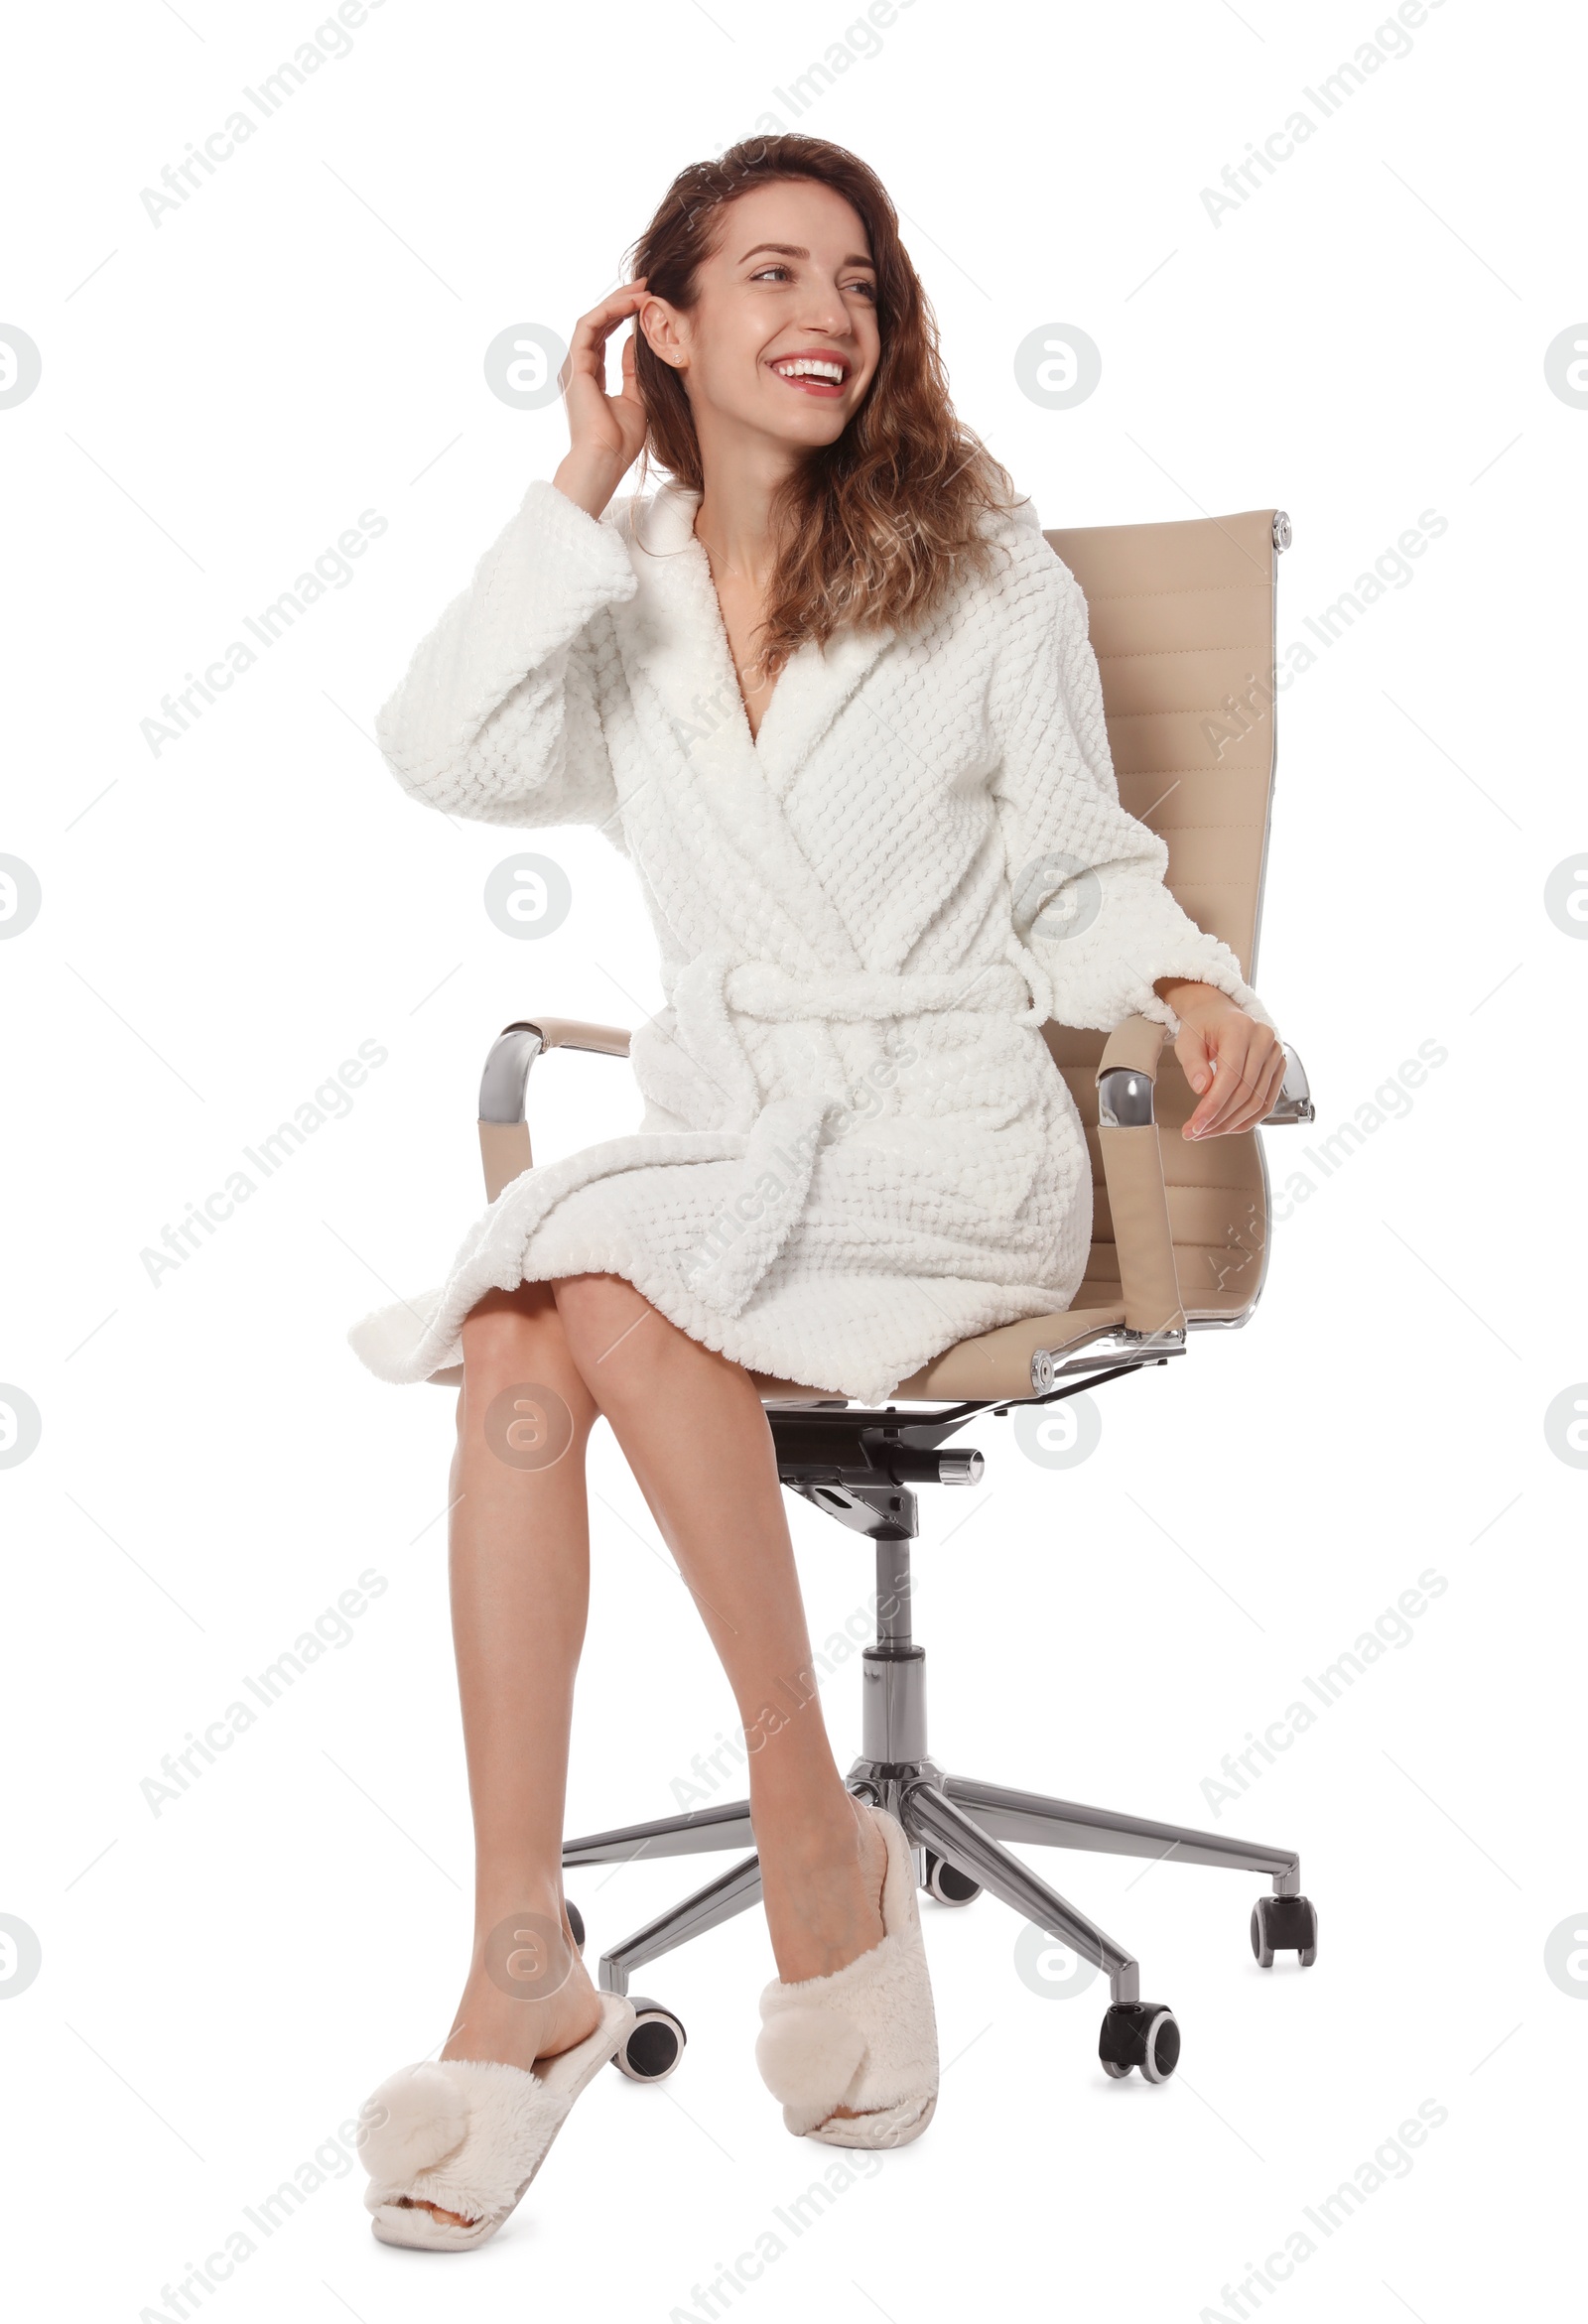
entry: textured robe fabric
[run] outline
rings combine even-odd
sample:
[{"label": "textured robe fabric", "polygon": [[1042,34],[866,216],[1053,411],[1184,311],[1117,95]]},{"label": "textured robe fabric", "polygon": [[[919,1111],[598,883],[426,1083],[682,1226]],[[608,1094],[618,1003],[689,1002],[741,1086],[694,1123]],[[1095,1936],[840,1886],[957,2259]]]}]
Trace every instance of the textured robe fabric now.
[{"label": "textured robe fabric", "polygon": [[418,1381],[461,1360],[461,1323],[486,1290],[595,1270],[622,1275],[687,1335],[754,1370],[870,1402],[957,1340],[1070,1304],[1090,1251],[1092,1180],[1079,1114],[1040,1035],[1045,1020],[1106,1030],[1135,1011],[1178,1029],[1153,980],[1171,975],[1215,984],[1271,1023],[1229,949],[1194,925],[1164,887],[1165,843],[1120,808],[1081,587],[1042,538],[1031,505],[988,523],[1000,551],[991,579],[964,578],[934,617],[910,632],[848,630],[792,655],[752,738],[705,551],[692,530],[699,496],[676,485],[612,505],[598,521],[541,480],[423,644],[377,725],[382,752],[408,792],[448,813],[512,826],[597,825],[632,863],[654,925],[666,1006],[633,1034],[631,1064],[645,1106],[639,1129],[516,1177],[465,1234],[442,1286],[367,1314],[348,1335],[366,1366],[391,1382]]}]

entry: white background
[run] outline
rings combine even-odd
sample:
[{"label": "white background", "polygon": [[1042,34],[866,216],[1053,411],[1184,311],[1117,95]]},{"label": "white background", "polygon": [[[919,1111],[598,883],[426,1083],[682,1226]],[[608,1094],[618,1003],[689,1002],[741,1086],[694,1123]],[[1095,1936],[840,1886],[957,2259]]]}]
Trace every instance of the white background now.
[{"label": "white background", "polygon": [[[201,2300],[219,2319],[714,2315],[694,2292],[771,2230],[786,2247],[730,2302],[751,2317],[1241,2316],[1225,2295],[1427,2100],[1448,2118],[1262,2304],[1289,2318],[1477,2319],[1541,2298],[1580,2195],[1584,2004],[1545,1976],[1545,1939],[1588,1903],[1579,1804],[1582,1474],[1545,1443],[1545,1407],[1584,1375],[1574,1041],[1588,951],[1544,912],[1547,874],[1585,846],[1578,702],[1585,413],[1549,391],[1543,350],[1581,318],[1581,26],[1560,9],[1451,1],[1217,224],[1200,196],[1387,20],[1364,6],[1210,0],[1057,12],[916,0],[799,120],[772,95],[846,34],[838,6],[612,0],[596,12],[394,0],[158,225],[139,196],[323,23],[308,7],[92,2],[13,24],[4,170],[13,261],[0,318],[42,348],[41,385],[0,419],[8,495],[6,809],[0,839],[43,883],[38,921],[1,951],[11,1119],[0,1370],[42,1413],[39,1449],[3,1474],[7,1837],[0,1909],[37,1933],[42,1971],[3,2001],[6,2261],[18,2315],[188,2316],[162,2293],[241,2228],[257,2248]],[[568,922],[537,944],[492,926],[480,891],[516,836],[449,821],[406,800],[367,737],[409,651],[566,439],[560,407],[516,412],[486,389],[482,351],[509,324],[570,325],[604,291],[675,170],[751,130],[765,113],[858,149],[889,185],[940,318],[957,405],[1055,525],[1288,507],[1278,633],[1292,638],[1428,509],[1448,530],[1286,694],[1259,989],[1307,1060],[1327,1132],[1428,1040],[1449,1051],[1421,1091],[1276,1227],[1268,1288],[1252,1327],[1100,1396],[1102,1445],[1073,1471],[1039,1469],[989,1419],[979,1494],[927,1495],[918,1598],[939,1757],[972,1773],[1203,1824],[1208,1779],[1431,1566],[1447,1590],[1220,1822],[1299,1849],[1322,1928],[1316,1969],[1254,1966],[1245,1875],[1075,1856],[1032,1859],[1143,1960],[1143,1991],[1180,2014],[1184,2068],[1167,2088],[1105,2082],[1094,2054],[1104,1988],[1060,2001],[1021,1984],[1006,1910],[926,1908],[946,2071],[937,2122],[794,2238],[776,2218],[835,2158],[788,2135],[752,2065],[756,1995],[772,1964],[758,1913],[644,1974],[691,2029],[682,2070],[653,2091],[600,2076],[506,2234],[448,2264],[377,2247],[334,2135],[378,2079],[443,2040],[466,1962],[469,1838],[444,1591],[451,1393],[378,1383],[342,1338],[366,1309],[436,1282],[480,1207],[473,1093],[489,1037],[529,1008],[636,1023],[660,998],[631,873],[593,833],[533,835],[573,881]],[[605,1429],[593,1447],[596,1595],[575,1735],[572,1829],[671,1811],[673,1780],[732,1726],[731,1698]],[[158,757],[139,725],[367,509],[387,527],[337,588]],[[157,1288],[140,1255],[368,1039],[389,1053],[353,1102]],[[293,1690],[158,1815],[139,1787],[369,1568],[387,1586]],[[629,1127],[639,1107],[622,1066],[562,1059],[536,1076],[543,1157]],[[868,1600],[866,1547],[796,1501],[791,1513],[818,1640]],[[596,1954],[708,1871],[698,1862],[572,1878]],[[1013,348],[1064,322],[1103,349],[1098,392],[1058,413],[1019,391]],[[321,2147],[336,2168],[268,2241],[244,2216]],[[841,1760],[860,1740],[854,1666],[826,1690]],[[1275,1182],[1301,1168],[1306,1133],[1273,1132]]]}]

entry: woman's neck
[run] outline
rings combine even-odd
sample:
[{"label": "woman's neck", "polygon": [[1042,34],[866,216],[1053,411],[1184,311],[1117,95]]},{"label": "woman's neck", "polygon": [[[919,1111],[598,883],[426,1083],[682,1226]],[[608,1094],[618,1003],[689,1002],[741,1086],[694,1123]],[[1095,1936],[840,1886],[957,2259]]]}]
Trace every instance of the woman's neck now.
[{"label": "woman's neck", "polygon": [[712,441],[712,432],[703,432],[701,445],[704,484],[694,523],[695,535],[706,548],[715,571],[764,587],[776,564],[776,546],[771,533],[771,507],[775,496],[794,466],[786,447],[768,443],[763,437]]}]

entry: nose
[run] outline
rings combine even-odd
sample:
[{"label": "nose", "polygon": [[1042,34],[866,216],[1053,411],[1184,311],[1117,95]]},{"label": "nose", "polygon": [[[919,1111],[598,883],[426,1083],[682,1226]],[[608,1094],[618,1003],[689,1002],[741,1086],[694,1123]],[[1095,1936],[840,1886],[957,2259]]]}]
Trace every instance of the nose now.
[{"label": "nose", "polygon": [[800,327],[836,338],[846,338],[853,334],[849,314],[836,283],[814,282],[809,287],[807,298],[801,302]]}]

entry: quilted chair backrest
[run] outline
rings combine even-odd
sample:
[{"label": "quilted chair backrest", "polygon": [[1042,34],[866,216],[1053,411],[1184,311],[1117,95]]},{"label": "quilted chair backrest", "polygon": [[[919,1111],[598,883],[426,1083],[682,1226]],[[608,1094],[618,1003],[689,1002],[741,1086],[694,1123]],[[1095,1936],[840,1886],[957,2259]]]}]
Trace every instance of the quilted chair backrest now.
[{"label": "quilted chair backrest", "polygon": [[[1188,521],[1046,531],[1045,538],[1083,586],[1101,676],[1108,733],[1123,806],[1168,842],[1168,884],[1191,919],[1229,944],[1250,982],[1255,976],[1274,765],[1275,575],[1277,549],[1288,537],[1287,521],[1270,509]],[[1269,1224],[1267,1180],[1257,1132],[1191,1144],[1178,1133],[1196,1101],[1169,1048],[1159,1068],[1156,1105],[1181,1300],[1190,1323],[1238,1325],[1252,1311],[1261,1284]],[[1097,1133],[1096,1072],[1105,1035],[1048,1024],[1043,1034],[1087,1123],[1095,1192],[1094,1236],[1085,1281],[1103,1288],[1119,1285],[1119,1270]]]}]

